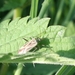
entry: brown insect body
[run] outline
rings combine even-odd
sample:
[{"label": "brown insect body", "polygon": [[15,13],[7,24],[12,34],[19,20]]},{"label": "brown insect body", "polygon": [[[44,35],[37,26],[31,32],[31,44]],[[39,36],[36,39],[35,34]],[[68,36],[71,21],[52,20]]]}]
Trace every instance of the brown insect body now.
[{"label": "brown insect body", "polygon": [[38,45],[36,44],[38,44],[36,39],[34,38],[28,42],[22,47],[20,49],[18,53],[19,54],[26,54],[27,52],[31,50],[36,46]]}]

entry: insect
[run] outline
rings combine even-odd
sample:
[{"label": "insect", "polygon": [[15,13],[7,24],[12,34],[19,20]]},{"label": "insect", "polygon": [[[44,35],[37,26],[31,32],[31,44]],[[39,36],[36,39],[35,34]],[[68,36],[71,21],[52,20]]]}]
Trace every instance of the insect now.
[{"label": "insect", "polygon": [[37,47],[37,43],[38,44],[36,39],[34,38],[28,42],[23,46],[20,48],[18,54],[25,54],[29,51],[32,50],[36,45]]},{"label": "insect", "polygon": [[29,51],[36,47],[37,45],[37,49],[39,46],[39,48],[46,47],[48,46],[50,42],[49,43],[49,39],[45,38],[40,39],[42,38],[32,38],[32,40],[28,41],[25,45],[20,48],[18,54],[25,54]]}]

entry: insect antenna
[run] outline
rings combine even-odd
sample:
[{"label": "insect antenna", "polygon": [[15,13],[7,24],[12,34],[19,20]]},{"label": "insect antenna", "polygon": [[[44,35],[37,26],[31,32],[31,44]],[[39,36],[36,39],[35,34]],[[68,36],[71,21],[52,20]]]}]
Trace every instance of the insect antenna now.
[{"label": "insect antenna", "polygon": [[23,39],[28,42],[28,40],[24,38]]}]

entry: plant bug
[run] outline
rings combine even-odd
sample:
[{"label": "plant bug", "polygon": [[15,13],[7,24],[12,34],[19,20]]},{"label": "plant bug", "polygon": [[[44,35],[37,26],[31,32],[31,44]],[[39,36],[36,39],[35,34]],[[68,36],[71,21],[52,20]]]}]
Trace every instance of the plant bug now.
[{"label": "plant bug", "polygon": [[36,39],[34,38],[28,42],[23,46],[21,47],[18,53],[19,54],[24,54],[31,50],[38,44]]},{"label": "plant bug", "polygon": [[40,47],[45,46],[49,44],[49,40],[46,38],[41,39],[39,38],[32,38],[32,40],[28,41],[25,45],[20,48],[18,54],[25,54],[29,51],[31,50],[39,44]]},{"label": "plant bug", "polygon": [[[25,54],[37,46],[37,48],[38,50],[38,47],[41,48],[43,46],[45,46],[49,44],[49,40],[46,38],[32,38],[32,39],[25,44],[25,45],[20,48],[18,54]],[[24,40],[28,41],[25,39],[24,39]],[[38,46],[38,45],[39,45],[39,46]]]}]

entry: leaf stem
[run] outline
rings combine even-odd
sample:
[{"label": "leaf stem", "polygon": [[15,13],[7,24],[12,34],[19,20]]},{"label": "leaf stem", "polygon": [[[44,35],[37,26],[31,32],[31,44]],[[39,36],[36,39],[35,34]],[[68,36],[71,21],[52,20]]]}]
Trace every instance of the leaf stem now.
[{"label": "leaf stem", "polygon": [[22,12],[22,8],[19,7],[19,8],[14,9],[14,13],[13,18],[14,19],[18,17],[21,17]]},{"label": "leaf stem", "polygon": [[62,11],[64,3],[64,0],[61,0],[57,13],[55,20],[54,25],[58,24],[58,22],[61,16]]},{"label": "leaf stem", "polygon": [[3,63],[0,73],[0,75],[6,75],[9,65],[7,63]]},{"label": "leaf stem", "polygon": [[31,8],[30,13],[31,18],[33,18],[37,16],[38,5],[38,1],[40,0],[32,0],[31,4]]},{"label": "leaf stem", "polygon": [[38,16],[40,17],[38,18],[43,18],[44,16],[44,15],[48,9],[50,4],[51,0],[44,0],[43,5],[42,3],[42,7]]},{"label": "leaf stem", "polygon": [[22,71],[23,67],[23,63],[19,63],[17,67],[17,69],[14,75],[20,75]]}]

